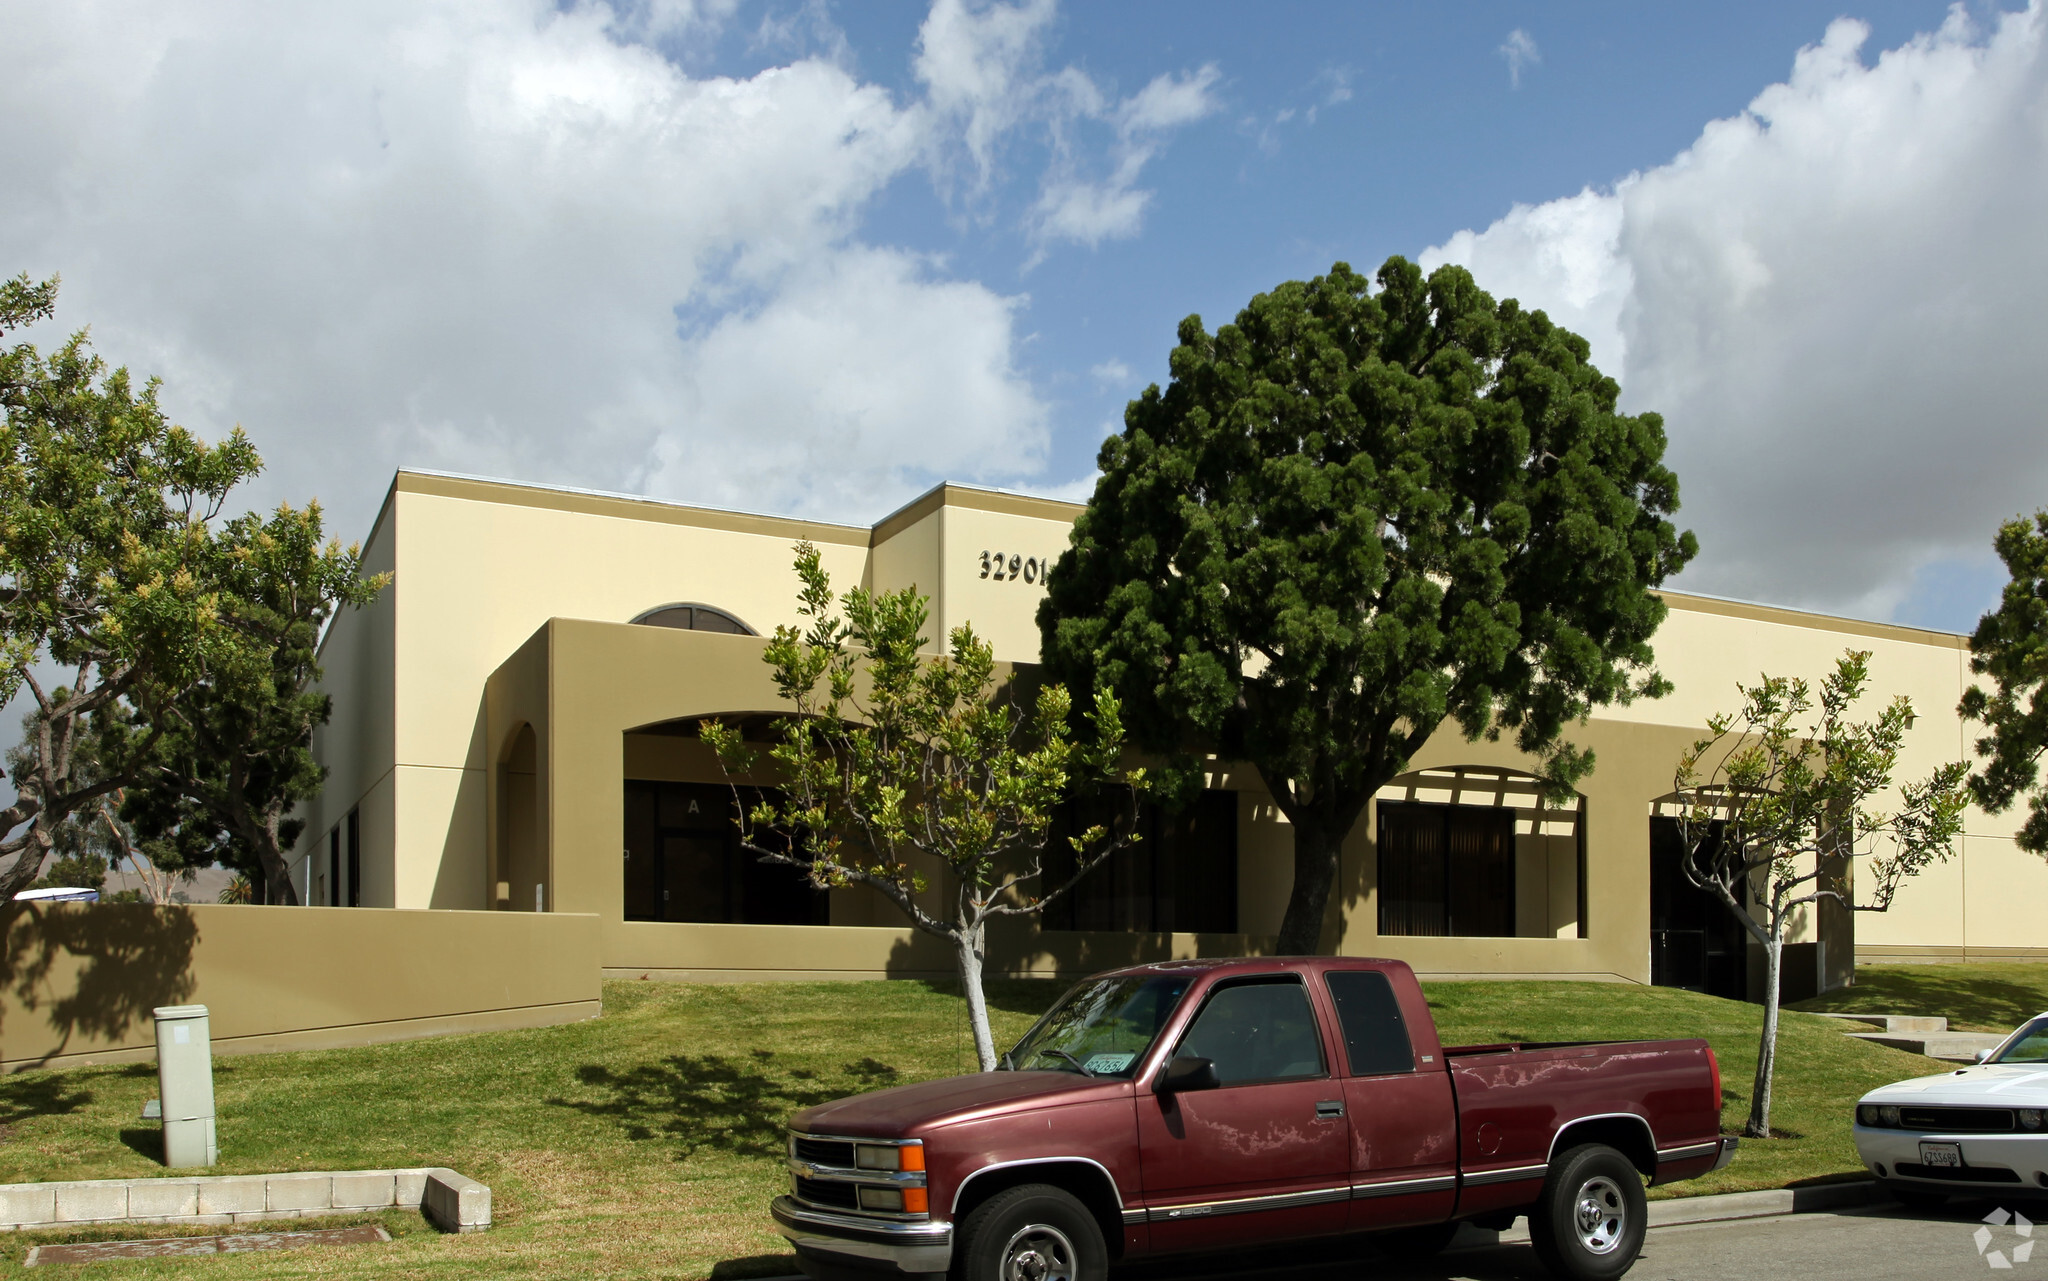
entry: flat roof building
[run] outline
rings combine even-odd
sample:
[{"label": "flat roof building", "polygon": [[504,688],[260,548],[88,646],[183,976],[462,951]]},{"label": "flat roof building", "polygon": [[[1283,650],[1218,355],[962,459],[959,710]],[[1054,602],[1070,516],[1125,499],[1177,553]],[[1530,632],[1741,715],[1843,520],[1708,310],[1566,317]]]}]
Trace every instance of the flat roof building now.
[{"label": "flat roof building", "polygon": [[[758,638],[796,619],[792,543],[816,543],[837,587],[916,588],[930,596],[934,637],[969,619],[1005,663],[1035,663],[1044,569],[1065,547],[1078,504],[944,484],[869,528],[736,513],[563,489],[401,470],[365,545],[365,570],[395,574],[374,604],[335,619],[321,652],[334,715],[313,746],[330,775],[307,806],[294,877],[312,904],[595,913],[607,974],[698,979],[951,974],[951,957],[865,888],[815,892],[789,873],[744,858],[729,827],[730,791],[693,729],[701,716],[748,717],[780,709]],[[1762,672],[1820,678],[1846,647],[1873,650],[1873,701],[1908,693],[1919,713],[1898,776],[1913,780],[1970,751],[1956,705],[1970,678],[1962,636],[1666,592],[1671,611],[1654,644],[1673,695],[1600,711],[1572,737],[1599,755],[1574,807],[1543,807],[1527,760],[1506,743],[1470,743],[1449,727],[1374,802],[1346,844],[1330,930],[1340,952],[1404,958],[1426,976],[1605,978],[1748,995],[1753,968],[1742,932],[1676,877],[1674,831],[1661,809],[1679,753]],[[1158,956],[1264,951],[1277,931],[1291,878],[1288,826],[1252,768],[1217,760],[1202,798],[1181,814],[1146,814],[1150,838],[1093,875],[1048,921],[998,934],[990,963],[996,973],[1076,973]],[[1972,812],[1956,856],[1910,883],[1885,915],[1822,912],[1800,924],[1792,991],[1842,982],[1856,955],[1868,960],[2048,957],[2036,905],[2048,898],[2048,863],[2015,849],[2014,819]]]}]

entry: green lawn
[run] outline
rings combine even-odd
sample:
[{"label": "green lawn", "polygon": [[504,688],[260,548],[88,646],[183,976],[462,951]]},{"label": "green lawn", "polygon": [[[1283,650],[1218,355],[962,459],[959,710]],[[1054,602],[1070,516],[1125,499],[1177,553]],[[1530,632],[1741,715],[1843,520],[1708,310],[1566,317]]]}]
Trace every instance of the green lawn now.
[{"label": "green lawn", "polygon": [[[788,1272],[789,1258],[767,1224],[765,1204],[784,1184],[779,1127],[789,1110],[852,1092],[968,1070],[973,1062],[957,998],[916,982],[706,986],[608,982],[602,1019],[558,1028],[467,1036],[345,1050],[219,1059],[216,1080],[223,1173],[447,1164],[493,1187],[495,1227],[482,1235],[443,1237],[404,1213],[382,1216],[398,1238],[388,1245],[208,1259],[108,1262],[81,1271],[125,1278],[235,1276],[542,1276],[577,1270],[593,1277],[747,1277]],[[1449,1041],[1707,1036],[1723,1063],[1729,1125],[1738,1124],[1747,1101],[1758,1010],[1672,989],[1531,982],[1434,984],[1429,993]],[[156,1175],[155,1127],[135,1120],[156,1085],[151,1065],[27,1073],[0,1080],[0,1182]],[[1934,1070],[1930,1061],[1842,1037],[1828,1021],[1788,1015],[1781,1050],[1776,1122],[1785,1137],[1745,1145],[1734,1167],[1713,1178],[1658,1191],[1683,1194],[1772,1186],[1857,1172],[1846,1121],[1853,1098],[1873,1085]],[[1059,990],[1050,983],[1013,983],[992,989],[998,1041],[1012,1040]],[[18,1261],[34,1241],[142,1235],[122,1229],[22,1236],[0,1243],[0,1258]]]},{"label": "green lawn", "polygon": [[1853,986],[1796,1004],[1800,1010],[1947,1016],[1951,1029],[2005,1034],[2021,1023],[2048,1010],[2048,964],[2022,963],[1858,966]]}]

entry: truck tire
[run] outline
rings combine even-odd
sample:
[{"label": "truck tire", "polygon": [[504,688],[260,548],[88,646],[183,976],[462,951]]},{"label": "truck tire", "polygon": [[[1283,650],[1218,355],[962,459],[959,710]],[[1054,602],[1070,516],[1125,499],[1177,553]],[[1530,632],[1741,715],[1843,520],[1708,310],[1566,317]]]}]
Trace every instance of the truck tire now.
[{"label": "truck tire", "polygon": [[1073,1195],[1052,1185],[1028,1184],[996,1194],[966,1217],[953,1275],[960,1281],[1106,1281],[1107,1251],[1099,1224],[1089,1210]]},{"label": "truck tire", "polygon": [[1528,1213],[1531,1244],[1549,1272],[1572,1281],[1611,1281],[1628,1271],[1641,1251],[1646,1225],[1646,1197],[1641,1176],[1629,1158],[1604,1144],[1586,1144],[1569,1149],[1552,1160],[1538,1203]]}]

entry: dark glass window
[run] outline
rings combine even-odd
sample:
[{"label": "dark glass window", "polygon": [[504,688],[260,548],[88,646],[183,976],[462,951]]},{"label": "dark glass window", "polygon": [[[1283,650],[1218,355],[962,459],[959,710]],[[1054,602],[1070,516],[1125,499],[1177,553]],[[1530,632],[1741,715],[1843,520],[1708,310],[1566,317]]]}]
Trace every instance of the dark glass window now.
[{"label": "dark glass window", "polygon": [[1412,1044],[1390,983],[1383,971],[1333,971],[1326,974],[1326,982],[1338,1013],[1351,1075],[1358,1076],[1411,1072],[1415,1066]]},{"label": "dark glass window", "polygon": [[1408,802],[1381,802],[1378,807],[1379,934],[1390,936],[1472,936],[1511,937],[1515,935],[1515,809]]},{"label": "dark glass window", "polygon": [[[1678,987],[1735,1000],[1747,999],[1749,938],[1741,924],[1711,892],[1692,885],[1682,869],[1688,852],[1683,829],[1676,818],[1650,818],[1650,882],[1651,984]],[[1723,825],[1716,822],[1709,829],[1704,857],[1710,860],[1718,849]]]},{"label": "dark glass window", "polygon": [[352,809],[346,818],[346,906],[357,907],[361,905],[361,849],[359,811]]},{"label": "dark glass window", "polygon": [[[829,894],[810,886],[801,868],[765,863],[740,845],[732,790],[726,786],[631,780],[625,783],[624,915],[627,920],[769,924],[828,924]],[[751,789],[741,789],[741,803],[751,806],[761,798]]]},{"label": "dark glass window", "polygon": [[[1233,933],[1237,931],[1237,793],[1212,789],[1205,791],[1184,809],[1173,813],[1152,802],[1140,803],[1136,817],[1139,842],[1109,857],[1046,910],[1046,929],[1157,932]],[[1060,809],[1045,851],[1045,887],[1065,885],[1076,864],[1069,837],[1096,824],[1126,829],[1132,820],[1128,795],[1113,792],[1069,802]]]},{"label": "dark glass window", "polygon": [[709,606],[690,604],[679,604],[653,610],[633,620],[635,624],[743,635],[757,635],[750,627],[726,612]]},{"label": "dark glass window", "polygon": [[1210,1058],[1223,1085],[1325,1076],[1320,1037],[1304,986],[1295,978],[1232,984],[1212,992],[1176,1051],[1175,1057]]}]

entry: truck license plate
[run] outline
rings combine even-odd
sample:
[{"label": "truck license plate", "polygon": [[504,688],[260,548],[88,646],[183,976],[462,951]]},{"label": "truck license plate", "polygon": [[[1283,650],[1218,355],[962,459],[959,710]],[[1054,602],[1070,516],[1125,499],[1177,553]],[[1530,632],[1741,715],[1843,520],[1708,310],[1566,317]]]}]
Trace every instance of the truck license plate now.
[{"label": "truck license plate", "polygon": [[1931,1168],[1961,1168],[1963,1164],[1959,1145],[1952,1143],[1934,1143],[1922,1142],[1920,1146],[1921,1164]]}]

